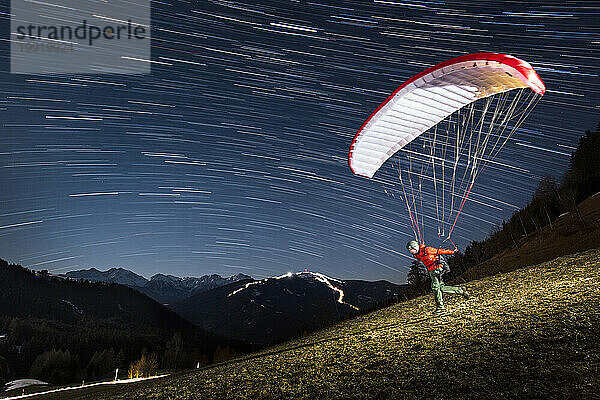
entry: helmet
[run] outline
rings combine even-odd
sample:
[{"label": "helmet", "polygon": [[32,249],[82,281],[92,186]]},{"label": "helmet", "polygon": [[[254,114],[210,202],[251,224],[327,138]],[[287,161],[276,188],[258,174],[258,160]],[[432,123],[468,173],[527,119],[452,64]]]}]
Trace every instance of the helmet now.
[{"label": "helmet", "polygon": [[413,240],[412,240],[408,242],[406,246],[407,250],[410,250],[412,248],[417,250],[419,249],[419,245],[417,241]]}]

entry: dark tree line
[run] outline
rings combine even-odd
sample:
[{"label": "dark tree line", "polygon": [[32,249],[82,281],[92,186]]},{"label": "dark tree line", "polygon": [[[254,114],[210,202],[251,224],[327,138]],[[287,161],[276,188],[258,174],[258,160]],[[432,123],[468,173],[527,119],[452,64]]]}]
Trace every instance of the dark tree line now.
[{"label": "dark tree line", "polygon": [[413,260],[411,264],[410,269],[407,275],[407,281],[408,287],[406,293],[406,297],[411,298],[419,296],[427,292],[430,285],[430,283],[425,265],[421,262],[417,260]]},{"label": "dark tree line", "polygon": [[117,368],[122,372],[121,379],[130,370],[143,375],[158,368],[175,370],[212,362],[215,358],[222,360],[225,356],[250,350],[249,346],[208,334],[143,294],[121,285],[57,279],[42,271],[38,273],[0,259],[0,384],[9,380],[27,377],[35,378],[54,384],[62,384],[113,378]]},{"label": "dark tree line", "polygon": [[169,339],[166,332],[149,332],[140,327],[129,327],[125,329],[101,327],[101,323],[88,324],[89,329],[76,329],[72,326],[64,325],[53,326],[48,321],[28,319],[13,318],[0,322],[0,329],[8,336],[0,344],[0,384],[9,380],[27,377],[39,379],[54,384],[64,384],[76,382],[112,379],[118,367],[120,379],[127,376],[128,370],[133,370],[137,376],[147,376],[149,372],[160,368],[164,370],[177,370],[224,360],[249,349],[240,350],[239,345],[223,342],[208,343],[205,338],[190,336],[189,332],[175,332]]}]

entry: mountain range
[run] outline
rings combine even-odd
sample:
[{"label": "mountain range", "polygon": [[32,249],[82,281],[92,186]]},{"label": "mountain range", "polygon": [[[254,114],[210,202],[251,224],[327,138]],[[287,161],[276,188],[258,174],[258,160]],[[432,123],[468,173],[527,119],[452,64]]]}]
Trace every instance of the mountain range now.
[{"label": "mountain range", "polygon": [[69,278],[120,284],[130,287],[167,306],[181,316],[204,330],[217,335],[262,346],[288,339],[332,324],[391,301],[404,293],[407,285],[398,285],[385,281],[372,282],[357,280],[339,280],[317,272],[300,272],[259,280],[255,280],[243,273],[224,278],[219,275],[210,275],[182,278],[171,275],[157,274],[148,279],[122,268],[112,268],[104,272],[93,269],[74,271],[64,274]]},{"label": "mountain range", "polygon": [[355,280],[341,281],[316,272],[298,272],[260,280],[245,280],[236,282],[194,295],[170,306],[175,312],[207,331],[230,338],[248,341],[260,345],[270,344],[294,337],[332,324],[390,301],[399,296],[405,291],[406,285],[398,285],[385,281],[370,282]]},{"label": "mountain range", "polygon": [[225,278],[216,274],[197,277],[185,277],[183,278],[171,275],[157,274],[148,279],[129,270],[122,268],[114,268],[104,271],[100,271],[95,268],[67,272],[63,276],[73,279],[82,279],[94,282],[116,283],[133,288],[145,294],[151,298],[163,304],[172,304],[202,292],[245,279],[251,279],[251,277],[243,274],[238,274]]}]

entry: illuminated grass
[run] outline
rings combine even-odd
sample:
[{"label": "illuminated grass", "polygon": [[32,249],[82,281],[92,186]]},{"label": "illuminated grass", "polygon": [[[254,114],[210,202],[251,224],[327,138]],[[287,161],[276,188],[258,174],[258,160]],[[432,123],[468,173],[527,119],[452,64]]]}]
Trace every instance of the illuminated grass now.
[{"label": "illuminated grass", "polygon": [[471,299],[467,301],[458,296],[445,296],[449,313],[441,318],[431,318],[433,298],[426,296],[349,320],[299,340],[289,342],[243,359],[150,382],[112,388],[99,392],[82,392],[75,398],[94,399],[193,399],[207,398],[280,399],[319,398],[330,399],[473,398],[591,398],[600,388],[600,249],[560,258],[538,265],[468,283]]}]

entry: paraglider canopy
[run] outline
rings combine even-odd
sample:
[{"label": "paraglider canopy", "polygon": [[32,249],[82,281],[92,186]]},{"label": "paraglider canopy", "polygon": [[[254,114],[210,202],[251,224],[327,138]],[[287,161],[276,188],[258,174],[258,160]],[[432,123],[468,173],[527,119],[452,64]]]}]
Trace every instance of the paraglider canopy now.
[{"label": "paraglider canopy", "polygon": [[543,95],[546,87],[529,63],[506,54],[488,53],[476,53],[459,57],[443,62],[416,75],[395,90],[371,115],[362,125],[351,144],[348,159],[351,170],[356,174],[371,178],[384,162],[404,146],[429,129],[459,109],[479,99],[514,89],[528,87],[538,94]]},{"label": "paraglider canopy", "polygon": [[[494,53],[475,53],[454,58],[427,69],[411,78],[395,90],[365,121],[352,141],[348,156],[349,167],[354,174],[372,178],[384,163],[395,154],[399,154],[398,175],[402,190],[398,194],[407,208],[416,238],[423,242],[424,211],[436,209],[438,236],[449,239],[477,176],[488,164],[503,165],[494,159],[546,90],[543,82],[528,62],[509,55]],[[423,190],[428,190],[429,199],[435,199],[435,204],[423,204]]]}]

